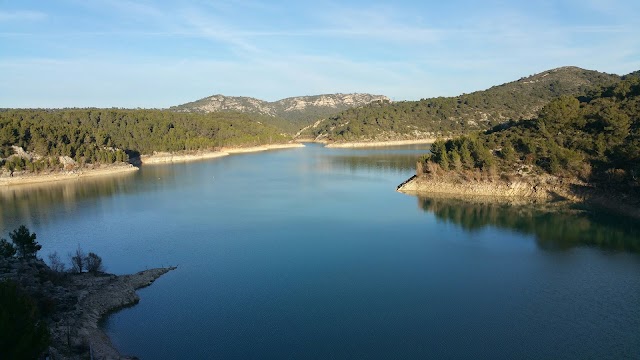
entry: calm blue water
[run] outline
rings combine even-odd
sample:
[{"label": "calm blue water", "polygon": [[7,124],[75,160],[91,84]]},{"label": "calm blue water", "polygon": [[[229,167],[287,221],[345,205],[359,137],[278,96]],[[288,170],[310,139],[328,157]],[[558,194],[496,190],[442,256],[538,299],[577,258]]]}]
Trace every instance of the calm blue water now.
[{"label": "calm blue water", "polygon": [[121,352],[145,359],[219,358],[224,359],[374,358],[607,359],[640,358],[640,228],[635,222],[593,212],[566,212],[551,214],[523,207],[413,197],[395,192],[395,186],[412,174],[416,157],[425,151],[418,148],[339,150],[309,144],[306,148],[238,155],[202,162],[143,167],[139,172],[108,178],[0,191],[0,227],[4,236],[22,222],[37,232],[43,255],[55,250],[64,256],[78,246],[100,254],[111,273],[127,273],[158,266],[180,266],[141,292],[141,303],[110,316],[103,325]]}]

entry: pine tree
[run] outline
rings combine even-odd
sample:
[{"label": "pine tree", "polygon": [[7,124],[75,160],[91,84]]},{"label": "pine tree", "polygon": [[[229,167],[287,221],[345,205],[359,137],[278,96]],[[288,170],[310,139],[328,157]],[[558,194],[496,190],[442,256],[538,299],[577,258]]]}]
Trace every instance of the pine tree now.
[{"label": "pine tree", "polygon": [[25,225],[21,225],[19,228],[12,231],[9,235],[16,248],[18,256],[23,259],[31,258],[35,258],[36,253],[43,247],[36,242],[36,233],[31,233]]}]

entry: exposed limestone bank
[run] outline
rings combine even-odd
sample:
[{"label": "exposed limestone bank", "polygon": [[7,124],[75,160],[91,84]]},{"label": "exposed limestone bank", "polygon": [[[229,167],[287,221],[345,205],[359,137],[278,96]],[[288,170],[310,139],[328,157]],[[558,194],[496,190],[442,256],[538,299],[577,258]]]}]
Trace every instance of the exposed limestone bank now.
[{"label": "exposed limestone bank", "polygon": [[138,168],[130,164],[119,164],[92,168],[83,168],[67,171],[60,171],[47,173],[33,174],[14,174],[14,176],[4,173],[0,174],[0,186],[19,185],[57,181],[78,179],[87,177],[102,176],[130,172],[138,170]]},{"label": "exposed limestone bank", "polygon": [[86,273],[73,275],[55,273],[41,260],[22,261],[17,259],[1,259],[0,264],[0,280],[9,279],[17,282],[38,301],[52,308],[47,318],[51,334],[50,356],[54,359],[87,359],[92,351],[94,359],[131,359],[121,356],[110,340],[98,325],[102,318],[112,312],[138,303],[140,299],[134,290],[151,285],[158,278],[177,267],[149,269],[135,274],[118,276],[110,274],[93,275]]},{"label": "exposed limestone bank", "polygon": [[414,176],[398,186],[397,190],[404,193],[427,194],[436,193],[469,196],[519,197],[535,198],[540,199],[551,199],[555,197],[569,197],[566,186],[557,179],[549,177],[524,180],[507,181],[501,180],[462,181],[457,179],[420,177]]},{"label": "exposed limestone bank", "polygon": [[282,149],[297,148],[304,147],[304,145],[299,143],[289,143],[285,144],[275,144],[251,147],[223,148],[221,150],[204,152],[201,151],[187,154],[178,154],[162,152],[156,152],[152,155],[141,155],[140,160],[141,164],[156,164],[180,162],[185,162],[203,160],[221,157],[239,153],[257,152],[262,151]]},{"label": "exposed limestone bank", "polygon": [[464,180],[454,176],[449,177],[443,176],[430,177],[426,176],[418,177],[414,175],[397,187],[397,191],[413,195],[430,196],[434,195],[465,199],[482,197],[497,199],[519,199],[525,202],[534,202],[560,200],[576,203],[584,203],[604,208],[611,211],[635,218],[640,218],[640,201],[631,196],[614,191],[607,191],[595,188],[591,185],[564,179],[549,175],[518,178],[511,180],[500,179],[496,180]]},{"label": "exposed limestone bank", "polygon": [[165,152],[156,152],[152,155],[141,155],[140,160],[141,164],[158,164],[180,162],[185,162],[209,159],[221,157],[229,155],[228,153],[220,151],[214,151],[210,152],[198,152],[191,154],[176,154]]},{"label": "exposed limestone bank", "polygon": [[407,140],[385,141],[359,142],[335,143],[329,143],[324,146],[330,148],[361,148],[372,147],[395,146],[409,145],[422,144],[431,144],[437,139],[433,138],[429,138],[425,139]]}]

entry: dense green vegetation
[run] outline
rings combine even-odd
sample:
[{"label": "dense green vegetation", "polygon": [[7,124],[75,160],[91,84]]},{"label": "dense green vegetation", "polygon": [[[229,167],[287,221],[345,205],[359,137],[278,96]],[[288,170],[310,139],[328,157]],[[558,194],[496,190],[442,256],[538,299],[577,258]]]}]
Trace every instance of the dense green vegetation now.
[{"label": "dense green vegetation", "polygon": [[446,137],[490,128],[508,121],[533,118],[541,108],[551,100],[563,95],[577,96],[588,95],[592,89],[610,85],[620,80],[619,76],[596,72],[573,67],[565,67],[535,75],[485,90],[454,97],[443,97],[394,103],[376,102],[366,106],[347,110],[325,121],[305,135],[316,137],[325,137],[331,141],[388,140],[442,136]]},{"label": "dense green vegetation", "polygon": [[[68,156],[81,164],[110,163],[126,161],[130,155],[149,154],[155,151],[167,151],[172,152],[211,149],[227,146],[247,146],[283,142],[289,139],[275,128],[261,123],[246,114],[230,113],[195,114],[156,110],[92,109],[36,110],[21,109],[0,110],[0,165],[11,171],[29,170],[38,171],[47,168],[62,167],[58,160],[58,156]],[[9,156],[15,152],[12,146],[22,147],[25,151],[42,157]]]},{"label": "dense green vegetation", "polygon": [[[9,359],[36,359],[45,351],[49,343],[49,330],[44,320],[41,316],[43,306],[31,296],[25,292],[19,284],[6,279],[0,282],[0,355]],[[0,238],[0,260],[17,256],[22,261],[36,258],[36,253],[42,248],[36,241],[36,234],[30,232],[26,226],[22,225],[8,234],[12,242]]]},{"label": "dense green vegetation", "polygon": [[622,185],[627,189],[637,190],[640,186],[640,77],[630,76],[623,80],[587,97],[576,97],[563,96],[551,102],[541,110],[538,117],[532,120],[514,121],[499,125],[481,134],[459,137],[445,141],[439,140],[433,144],[432,151],[419,166],[421,171],[432,172],[436,163],[438,168],[461,171],[478,169],[495,173],[499,171],[506,174],[523,173],[541,174],[546,173],[562,177],[575,178],[588,182],[616,186]]},{"label": "dense green vegetation", "polygon": [[17,254],[22,259],[31,259],[36,257],[36,253],[43,247],[37,243],[36,238],[37,237],[35,233],[31,233],[25,225],[22,225],[10,233],[9,236],[12,242],[10,244],[5,238],[0,238],[0,257],[11,257]]}]

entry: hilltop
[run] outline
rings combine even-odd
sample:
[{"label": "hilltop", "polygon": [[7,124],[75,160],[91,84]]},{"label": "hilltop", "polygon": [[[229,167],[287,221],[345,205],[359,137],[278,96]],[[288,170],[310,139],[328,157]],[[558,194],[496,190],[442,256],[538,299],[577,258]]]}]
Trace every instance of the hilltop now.
[{"label": "hilltop", "polygon": [[236,112],[247,113],[261,116],[261,122],[276,126],[292,133],[310,124],[319,119],[324,118],[350,108],[359,107],[374,102],[391,102],[387,96],[358,93],[348,94],[336,93],[338,94],[328,94],[292,97],[270,102],[250,97],[241,97],[218,95],[211,96],[192,102],[172,107],[169,109],[178,112],[194,112],[201,113],[224,112]]},{"label": "hilltop", "polygon": [[640,218],[640,83],[640,77],[630,75],[612,85],[593,92],[588,96],[562,96],[548,103],[534,119],[504,123],[484,132],[453,138],[447,141],[439,140],[433,143],[431,151],[417,165],[416,176],[401,185],[398,190],[421,193],[446,193],[464,195],[490,195],[541,198],[565,198],[570,200],[592,202]]},{"label": "hilltop", "polygon": [[619,75],[608,74],[576,67],[561,67],[519,79],[515,81],[492,87],[488,89],[454,97],[441,97],[392,103],[384,102],[375,102],[363,107],[346,110],[339,114],[315,124],[304,131],[301,136],[332,142],[381,141],[443,137],[447,137],[473,131],[485,130],[499,124],[514,120],[529,119],[535,117],[539,110],[553,99],[563,95],[575,96],[588,95],[590,91],[613,84],[621,79]]}]

